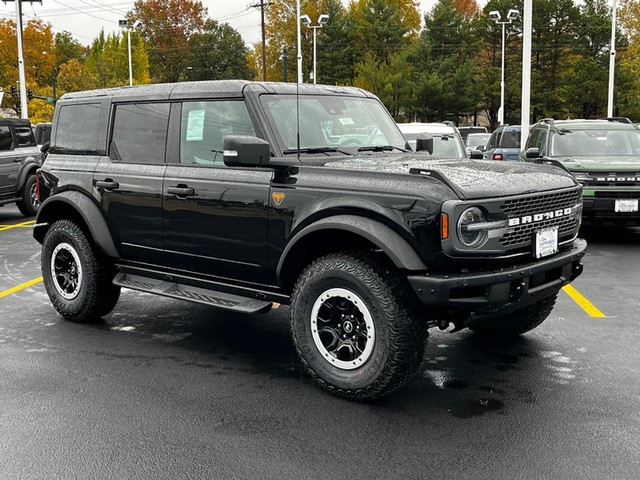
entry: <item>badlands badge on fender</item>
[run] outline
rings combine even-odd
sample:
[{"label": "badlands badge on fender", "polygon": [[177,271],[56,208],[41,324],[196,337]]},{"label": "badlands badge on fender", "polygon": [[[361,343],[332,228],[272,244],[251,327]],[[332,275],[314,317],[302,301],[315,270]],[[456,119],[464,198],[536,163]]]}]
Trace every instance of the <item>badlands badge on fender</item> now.
[{"label": "badlands badge on fender", "polygon": [[285,194],[281,192],[273,192],[272,195],[273,200],[276,206],[280,206],[285,197]]}]

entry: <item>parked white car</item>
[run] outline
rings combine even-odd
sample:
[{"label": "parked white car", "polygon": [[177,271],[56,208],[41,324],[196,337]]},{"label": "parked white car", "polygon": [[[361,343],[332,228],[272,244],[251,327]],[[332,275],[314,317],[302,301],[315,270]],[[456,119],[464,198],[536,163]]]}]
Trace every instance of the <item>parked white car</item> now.
[{"label": "parked white car", "polygon": [[417,137],[429,137],[433,139],[433,145],[431,153],[440,157],[453,158],[467,158],[465,147],[461,137],[456,127],[440,123],[399,123],[398,126],[411,147],[416,150]]}]

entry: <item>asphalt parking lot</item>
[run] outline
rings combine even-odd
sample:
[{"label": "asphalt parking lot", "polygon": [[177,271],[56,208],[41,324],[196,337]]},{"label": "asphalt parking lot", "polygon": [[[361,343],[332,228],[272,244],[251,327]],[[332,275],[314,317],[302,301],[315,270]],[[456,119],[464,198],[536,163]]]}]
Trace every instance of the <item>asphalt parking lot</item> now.
[{"label": "asphalt parking lot", "polygon": [[0,208],[0,479],[138,478],[203,479],[304,479],[308,478],[461,479],[640,479],[640,346],[638,284],[640,280],[640,229],[592,229],[582,233],[590,244],[583,275],[574,283],[575,291],[561,293],[556,309],[542,326],[512,343],[484,341],[467,331],[453,334],[433,330],[420,374],[401,391],[376,403],[360,404],[342,400],[320,391],[303,372],[290,342],[286,306],[262,316],[245,316],[125,290],[116,309],[99,324],[81,325],[63,321],[50,304],[40,279],[40,247],[31,237],[32,218],[21,217],[14,206]]}]

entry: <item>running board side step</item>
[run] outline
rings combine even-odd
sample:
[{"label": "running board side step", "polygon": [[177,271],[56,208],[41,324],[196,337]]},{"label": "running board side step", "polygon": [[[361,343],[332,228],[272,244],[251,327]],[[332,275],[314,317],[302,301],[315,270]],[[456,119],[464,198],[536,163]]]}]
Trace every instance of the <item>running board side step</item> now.
[{"label": "running board side step", "polygon": [[113,284],[125,288],[197,303],[248,314],[259,314],[268,312],[272,307],[272,302],[254,299],[228,293],[220,292],[158,279],[121,272],[114,277]]}]

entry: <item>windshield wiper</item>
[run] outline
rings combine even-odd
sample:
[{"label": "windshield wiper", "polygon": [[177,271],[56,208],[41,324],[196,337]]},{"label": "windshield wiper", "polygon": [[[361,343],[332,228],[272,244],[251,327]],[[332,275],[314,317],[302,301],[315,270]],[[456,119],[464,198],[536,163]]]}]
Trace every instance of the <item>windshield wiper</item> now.
[{"label": "windshield wiper", "polygon": [[398,147],[390,145],[378,145],[374,146],[366,146],[360,147],[358,148],[358,152],[372,151],[373,152],[389,151],[398,150],[402,152],[408,152],[408,150]]},{"label": "windshield wiper", "polygon": [[335,152],[340,153],[346,155],[354,155],[347,151],[341,150],[335,147],[305,147],[307,148],[293,149],[287,149],[283,151],[283,155],[299,153],[297,152],[303,153],[307,153],[311,154],[318,153],[328,153]]}]

